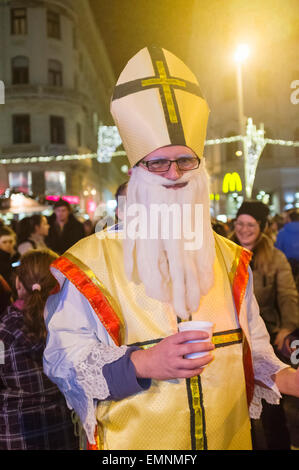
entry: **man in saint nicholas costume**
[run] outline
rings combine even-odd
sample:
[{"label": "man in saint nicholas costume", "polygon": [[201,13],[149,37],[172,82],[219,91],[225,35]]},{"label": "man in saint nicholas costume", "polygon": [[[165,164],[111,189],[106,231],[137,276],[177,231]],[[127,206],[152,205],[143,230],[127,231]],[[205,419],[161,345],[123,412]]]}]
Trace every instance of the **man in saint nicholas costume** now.
[{"label": "man in saint nicholas costume", "polygon": [[[299,396],[299,373],[279,361],[273,351],[252,290],[252,274],[249,267],[251,252],[212,232],[209,209],[209,188],[203,153],[209,110],[195,76],[183,62],[167,50],[156,47],[146,47],[137,53],[128,63],[119,77],[111,103],[111,110],[132,168],[126,196],[125,222],[122,230],[106,230],[81,240],[53,263],[52,269],[61,289],[48,299],[45,314],[48,336],[44,357],[44,371],[64,394],[69,407],[75,410],[86,434],[89,448],[112,450],[162,450],[251,449],[250,417],[259,418],[262,397],[270,403],[278,403],[282,393]],[[205,331],[178,331],[178,324],[187,320],[200,320],[213,322],[213,334],[210,342]],[[185,357],[194,352],[207,352],[203,357],[191,358]]]}]

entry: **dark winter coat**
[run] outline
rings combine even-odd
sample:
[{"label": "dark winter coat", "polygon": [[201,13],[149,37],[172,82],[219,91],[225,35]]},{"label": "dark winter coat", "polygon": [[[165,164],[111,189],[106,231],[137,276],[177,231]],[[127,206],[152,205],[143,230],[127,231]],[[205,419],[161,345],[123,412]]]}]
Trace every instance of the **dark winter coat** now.
[{"label": "dark winter coat", "polygon": [[81,239],[85,236],[83,224],[76,219],[73,214],[70,214],[68,221],[61,230],[56,220],[55,213],[48,220],[50,226],[49,233],[45,241],[48,247],[58,254],[62,254]]}]

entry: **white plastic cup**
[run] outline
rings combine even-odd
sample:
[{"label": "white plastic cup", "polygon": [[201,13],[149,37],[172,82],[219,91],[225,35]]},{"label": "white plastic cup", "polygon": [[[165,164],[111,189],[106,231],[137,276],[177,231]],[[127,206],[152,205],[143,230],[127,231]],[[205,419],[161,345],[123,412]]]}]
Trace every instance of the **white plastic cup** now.
[{"label": "white plastic cup", "polygon": [[[204,321],[186,321],[178,323],[178,328],[180,332],[184,331],[197,330],[204,331],[208,333],[209,337],[205,339],[199,340],[195,340],[187,341],[188,343],[203,342],[211,342],[212,338],[212,334],[213,324],[212,322]],[[210,351],[204,351],[206,352],[201,352],[193,353],[186,355],[185,358],[192,359],[202,357],[210,353]]]}]

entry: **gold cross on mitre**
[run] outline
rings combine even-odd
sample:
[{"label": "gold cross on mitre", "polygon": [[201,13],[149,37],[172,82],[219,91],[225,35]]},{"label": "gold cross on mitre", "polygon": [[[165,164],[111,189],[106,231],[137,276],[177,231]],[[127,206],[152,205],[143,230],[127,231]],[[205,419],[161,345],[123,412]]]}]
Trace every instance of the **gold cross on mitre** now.
[{"label": "gold cross on mitre", "polygon": [[168,77],[165,68],[163,61],[159,60],[155,63],[159,74],[159,78],[151,78],[142,80],[141,83],[142,87],[161,85],[163,90],[170,121],[172,123],[178,123],[178,119],[176,111],[174,102],[171,91],[171,86],[182,87],[186,88],[186,82],[180,79]]}]

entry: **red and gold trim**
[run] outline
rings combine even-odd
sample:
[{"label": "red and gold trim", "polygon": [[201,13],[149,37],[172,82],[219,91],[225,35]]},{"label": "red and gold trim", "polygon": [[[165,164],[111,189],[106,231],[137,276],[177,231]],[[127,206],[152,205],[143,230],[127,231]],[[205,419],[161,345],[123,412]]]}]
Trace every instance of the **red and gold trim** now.
[{"label": "red and gold trim", "polygon": [[240,252],[237,258],[238,263],[235,269],[232,286],[234,300],[238,315],[239,316],[242,303],[244,299],[245,294],[248,280],[249,276],[248,271],[248,267],[252,256],[251,252],[245,249],[240,247]]},{"label": "red and gold trim", "polygon": [[[232,282],[232,291],[238,317],[239,318],[241,307],[245,294],[249,276],[248,271],[248,267],[252,256],[251,252],[241,247],[238,247],[238,251],[237,262],[234,266],[235,270]],[[244,336],[243,361],[246,383],[246,389],[248,406],[249,406],[253,397],[254,385],[254,374],[253,370],[251,350],[245,335]]]},{"label": "red and gold trim", "polygon": [[96,314],[117,346],[123,344],[124,326],[120,310],[118,306],[107,290],[98,279],[90,268],[89,268],[77,258],[69,253],[66,253],[54,261],[51,266],[59,271],[86,297]]},{"label": "red and gold trim", "polygon": [[[87,299],[101,322],[117,346],[123,344],[124,330],[124,323],[118,306],[107,290],[102,284],[90,268],[83,263],[77,258],[69,253],[66,253],[54,261],[51,266],[61,272]],[[98,432],[98,427],[95,428],[95,440],[96,444],[90,444],[87,440],[86,450],[101,450]]]}]

